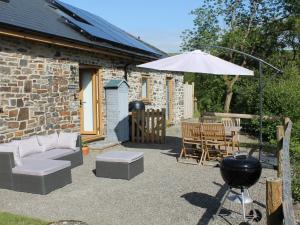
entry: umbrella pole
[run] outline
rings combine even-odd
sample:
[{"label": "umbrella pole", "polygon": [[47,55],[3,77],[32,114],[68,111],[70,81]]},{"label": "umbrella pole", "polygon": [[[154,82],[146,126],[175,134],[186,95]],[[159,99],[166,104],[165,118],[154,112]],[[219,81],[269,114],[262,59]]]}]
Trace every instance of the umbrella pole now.
[{"label": "umbrella pole", "polygon": [[260,125],[259,142],[260,140],[259,147],[259,161],[261,161],[261,157],[263,148],[263,139],[262,135],[263,123],[262,125],[263,119],[263,82],[262,75],[263,77],[262,67],[262,63],[263,62],[259,61],[259,103],[260,121]]}]

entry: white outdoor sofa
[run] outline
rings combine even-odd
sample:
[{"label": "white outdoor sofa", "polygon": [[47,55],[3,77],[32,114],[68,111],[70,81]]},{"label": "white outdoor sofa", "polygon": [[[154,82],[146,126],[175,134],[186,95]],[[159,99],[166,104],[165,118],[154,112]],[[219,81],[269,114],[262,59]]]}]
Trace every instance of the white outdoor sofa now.
[{"label": "white outdoor sofa", "polygon": [[8,189],[18,191],[44,195],[54,190],[62,187],[72,182],[71,173],[70,169],[83,164],[83,160],[81,148],[81,140],[80,135],[72,133],[62,133],[58,136],[55,132],[55,134],[42,136],[34,136],[26,139],[3,144],[0,144],[0,188]]}]

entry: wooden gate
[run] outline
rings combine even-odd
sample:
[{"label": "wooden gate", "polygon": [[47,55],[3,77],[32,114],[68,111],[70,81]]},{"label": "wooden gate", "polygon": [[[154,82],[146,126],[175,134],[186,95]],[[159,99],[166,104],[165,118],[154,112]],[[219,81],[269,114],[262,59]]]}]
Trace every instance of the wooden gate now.
[{"label": "wooden gate", "polygon": [[192,118],[193,117],[194,105],[194,83],[190,84],[188,84],[187,81],[184,85],[184,119]]},{"label": "wooden gate", "polygon": [[131,116],[131,139],[133,143],[158,143],[160,144],[165,143],[166,129],[166,111],[165,109],[159,110],[149,110],[149,109],[145,111],[141,110],[132,112]]}]

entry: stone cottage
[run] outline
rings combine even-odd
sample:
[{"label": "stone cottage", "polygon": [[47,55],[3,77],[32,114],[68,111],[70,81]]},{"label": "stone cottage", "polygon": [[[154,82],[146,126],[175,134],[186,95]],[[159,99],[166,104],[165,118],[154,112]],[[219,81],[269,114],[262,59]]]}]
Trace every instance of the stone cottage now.
[{"label": "stone cottage", "polygon": [[34,0],[0,0],[0,143],[40,133],[50,133],[54,130],[80,131],[87,140],[97,140],[105,137],[106,116],[104,86],[110,79],[126,79],[129,85],[129,100],[143,100],[148,108],[160,109],[167,108],[168,123],[177,123],[183,115],[183,76],[178,73],[159,72],[136,68],[136,65],[147,62],[166,56],[165,53],[118,28],[99,17],[60,1]]}]

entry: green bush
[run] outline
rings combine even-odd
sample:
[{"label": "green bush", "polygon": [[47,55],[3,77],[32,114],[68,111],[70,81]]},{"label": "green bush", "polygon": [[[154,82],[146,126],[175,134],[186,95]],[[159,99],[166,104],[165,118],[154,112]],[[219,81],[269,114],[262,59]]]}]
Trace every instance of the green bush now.
[{"label": "green bush", "polygon": [[[300,121],[294,121],[293,126],[291,139],[290,144],[290,153],[292,173],[292,193],[294,201],[300,202]],[[263,123],[263,140],[267,143],[273,145],[277,143],[276,138],[276,126],[281,125],[283,120],[277,120],[273,121],[269,120],[265,120]],[[241,126],[246,128],[247,133],[259,137],[259,119],[256,120],[252,120],[246,123]]]},{"label": "green bush", "polygon": [[[263,141],[268,143],[272,144],[276,143],[276,126],[280,125],[282,124],[282,120],[278,119],[279,120],[264,120],[263,123],[262,131]],[[260,131],[260,121],[259,119],[255,119],[250,121],[245,124],[242,124],[242,127],[245,128],[245,131],[250,134],[254,136],[259,137]]]}]

